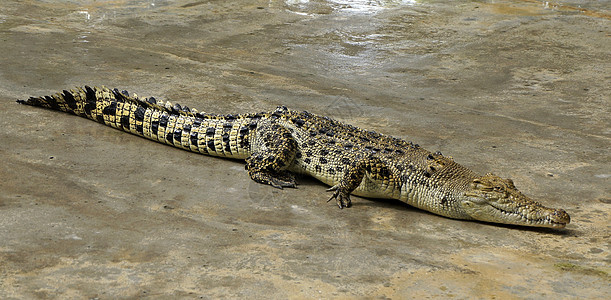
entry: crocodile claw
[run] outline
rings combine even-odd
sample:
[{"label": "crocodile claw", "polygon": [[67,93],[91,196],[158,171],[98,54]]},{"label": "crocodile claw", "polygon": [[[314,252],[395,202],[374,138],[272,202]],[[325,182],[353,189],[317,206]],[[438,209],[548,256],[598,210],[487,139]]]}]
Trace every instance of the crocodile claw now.
[{"label": "crocodile claw", "polygon": [[333,195],[326,201],[328,202],[334,199],[335,199],[337,204],[340,209],[346,208],[351,206],[351,202],[350,195],[351,194],[347,193],[337,185],[336,185],[326,190],[329,191],[334,191]]}]

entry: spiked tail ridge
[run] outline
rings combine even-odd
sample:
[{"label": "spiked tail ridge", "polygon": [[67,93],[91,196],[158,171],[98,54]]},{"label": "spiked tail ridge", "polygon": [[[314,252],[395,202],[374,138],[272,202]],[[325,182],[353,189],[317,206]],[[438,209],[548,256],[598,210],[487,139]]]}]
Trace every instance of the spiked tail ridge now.
[{"label": "spiked tail ridge", "polygon": [[[173,105],[169,102],[158,104],[154,97],[140,99],[135,93],[131,96],[127,90],[110,89],[105,87],[93,87],[85,86],[82,88],[78,87],[70,90],[64,90],[51,96],[31,97],[26,100],[17,100],[16,102],[22,104],[42,107],[74,114],[96,120],[95,116],[110,111],[95,111],[106,102],[114,102],[141,106],[144,108],[152,108],[172,114],[191,116],[195,116],[198,110],[192,110],[185,106],[183,107],[178,104]],[[103,108],[111,109],[106,107]]]}]

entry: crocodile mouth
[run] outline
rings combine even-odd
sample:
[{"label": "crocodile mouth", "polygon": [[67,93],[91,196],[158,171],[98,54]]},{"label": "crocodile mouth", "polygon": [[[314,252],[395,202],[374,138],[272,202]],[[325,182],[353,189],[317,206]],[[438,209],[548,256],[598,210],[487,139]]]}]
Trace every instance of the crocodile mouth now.
[{"label": "crocodile mouth", "polygon": [[563,211],[553,210],[554,211],[542,217],[536,218],[530,218],[525,214],[520,212],[510,211],[504,209],[493,205],[490,205],[496,210],[501,213],[506,220],[511,220],[512,224],[519,225],[530,226],[543,227],[560,228],[564,228],[570,221],[570,219],[566,221],[554,220],[555,215],[557,214],[569,216]]}]

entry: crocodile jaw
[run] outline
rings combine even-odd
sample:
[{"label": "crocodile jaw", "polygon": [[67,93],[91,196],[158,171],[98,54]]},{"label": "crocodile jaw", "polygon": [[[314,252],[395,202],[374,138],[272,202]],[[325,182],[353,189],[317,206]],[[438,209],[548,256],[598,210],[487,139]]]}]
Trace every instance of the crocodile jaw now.
[{"label": "crocodile jaw", "polygon": [[570,222],[570,217],[564,210],[548,208],[543,206],[535,206],[506,205],[494,203],[478,198],[469,197],[468,199],[461,201],[461,207],[464,213],[468,215],[475,220],[487,222],[507,224],[536,227],[563,228]]},{"label": "crocodile jaw", "polygon": [[520,193],[509,179],[504,179],[488,173],[487,175],[474,179],[469,190],[465,192],[459,201],[461,210],[475,220],[497,223],[536,227],[563,228],[570,222],[570,217],[564,210],[560,209],[548,208]]}]

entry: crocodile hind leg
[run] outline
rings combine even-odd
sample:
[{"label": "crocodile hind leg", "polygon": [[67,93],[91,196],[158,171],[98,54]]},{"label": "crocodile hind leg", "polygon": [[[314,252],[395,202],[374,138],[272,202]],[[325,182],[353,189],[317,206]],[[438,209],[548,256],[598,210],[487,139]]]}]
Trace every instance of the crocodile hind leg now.
[{"label": "crocodile hind leg", "polygon": [[276,188],[292,187],[296,186],[294,175],[285,169],[292,164],[296,151],[296,143],[288,129],[274,122],[267,122],[259,124],[252,148],[251,156],[246,159],[246,168],[251,178],[257,182],[270,185]]}]

